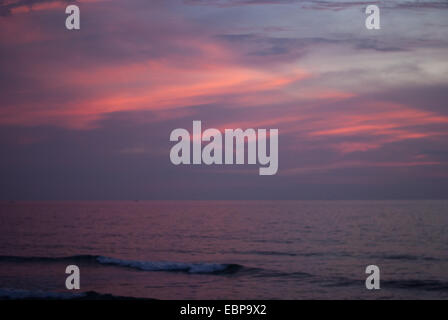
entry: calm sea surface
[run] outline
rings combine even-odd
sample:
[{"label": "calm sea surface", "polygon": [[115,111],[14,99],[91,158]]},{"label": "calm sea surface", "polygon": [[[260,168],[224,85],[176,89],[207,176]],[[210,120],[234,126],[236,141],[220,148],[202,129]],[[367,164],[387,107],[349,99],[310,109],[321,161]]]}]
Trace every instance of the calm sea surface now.
[{"label": "calm sea surface", "polygon": [[[70,297],[71,293],[65,289],[65,266],[72,264],[78,265],[81,271],[81,292],[94,291],[101,294],[166,299],[399,299],[407,298],[424,299],[448,299],[448,201],[197,201],[157,202],[0,202],[0,297]],[[365,267],[372,264],[379,266],[381,271],[381,289],[376,291],[365,290]]]}]

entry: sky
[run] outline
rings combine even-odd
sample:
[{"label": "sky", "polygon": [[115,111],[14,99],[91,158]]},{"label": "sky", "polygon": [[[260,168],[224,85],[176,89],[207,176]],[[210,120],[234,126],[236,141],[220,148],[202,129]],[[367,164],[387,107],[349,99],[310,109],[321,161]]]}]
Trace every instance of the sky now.
[{"label": "sky", "polygon": [[[448,199],[448,1],[408,0],[371,1],[367,0],[182,0],[108,0],[61,1],[0,0],[0,200],[140,200],[163,199]],[[276,176],[259,176],[258,165],[172,165],[169,154],[174,143],[169,140],[172,129],[183,128],[192,131],[192,120],[201,120],[204,129],[275,128],[279,130],[279,167]],[[81,30],[65,29],[65,6],[76,3],[81,11]],[[381,30],[365,29],[365,7],[376,3],[381,11]]]}]

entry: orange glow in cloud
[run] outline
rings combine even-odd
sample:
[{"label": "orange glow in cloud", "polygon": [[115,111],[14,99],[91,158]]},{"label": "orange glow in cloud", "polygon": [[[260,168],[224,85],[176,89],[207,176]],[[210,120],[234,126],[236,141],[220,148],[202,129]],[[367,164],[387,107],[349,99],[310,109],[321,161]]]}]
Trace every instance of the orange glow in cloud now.
[{"label": "orange glow in cloud", "polygon": [[[149,110],[162,110],[184,108],[193,105],[213,103],[222,103],[224,108],[234,99],[234,103],[241,103],[241,97],[252,95],[254,97],[246,103],[256,103],[257,96],[267,91],[280,91],[290,84],[305,79],[309,75],[303,70],[297,69],[287,72],[250,67],[244,66],[234,62],[234,58],[231,52],[215,44],[197,40],[192,43],[202,55],[185,61],[171,61],[167,59],[151,60],[144,62],[102,67],[86,70],[69,70],[46,76],[46,86],[51,87],[55,82],[60,86],[66,86],[82,92],[87,89],[97,88],[97,93],[93,97],[72,102],[68,101],[60,108],[46,108],[37,102],[37,106],[32,111],[18,114],[13,106],[9,108],[12,112],[7,113],[8,108],[4,108],[0,121],[4,123],[25,123],[29,124],[48,123],[54,123],[76,127],[88,126],[89,122],[97,119],[108,113],[122,111]],[[204,60],[201,56],[210,57]]]},{"label": "orange glow in cloud", "polygon": [[[161,71],[165,76],[170,75],[175,79],[173,83],[159,84],[155,84],[155,86],[145,88],[139,92],[132,93],[122,92],[110,97],[89,102],[89,107],[81,111],[88,113],[92,111],[99,112],[107,112],[119,110],[128,110],[151,109],[174,108],[184,107],[194,104],[217,102],[216,96],[258,92],[280,88],[285,85],[304,77],[301,73],[294,75],[280,75],[248,69],[241,67],[221,66],[213,68],[215,70],[204,70],[200,72],[185,70],[178,70],[168,67]],[[94,108],[95,104],[99,109]]]},{"label": "orange glow in cloud", "polygon": [[[68,64],[53,66],[50,60],[32,66],[33,70],[28,70],[29,76],[39,81],[39,85],[49,92],[61,88],[69,88],[76,97],[67,99],[62,103],[49,101],[28,101],[4,106],[0,111],[0,123],[7,124],[32,125],[48,124],[82,129],[91,127],[93,122],[112,112],[147,110],[172,110],[207,104],[219,104],[223,107],[253,107],[269,105],[278,106],[282,104],[299,105],[301,100],[341,100],[353,97],[351,93],[337,91],[325,88],[300,89],[300,82],[313,75],[295,65],[276,67],[261,65],[249,65],[241,63],[237,52],[210,38],[194,34],[186,36],[177,36],[168,39],[169,47],[180,48],[192,54],[184,56],[177,53],[143,61],[126,61],[95,65],[82,68],[72,67]],[[9,34],[17,33],[21,28],[33,30],[23,18],[17,21],[13,19],[4,24],[15,30],[9,30]],[[41,3],[26,7],[35,10],[49,10],[57,8],[66,3],[59,1]],[[302,115],[286,113],[277,116],[278,124],[292,123],[291,119],[302,118]],[[48,39],[43,35],[37,33],[25,42],[35,42]],[[259,114],[255,122],[259,123],[263,115]],[[16,41],[13,36],[10,41]]]},{"label": "orange glow in cloud", "polygon": [[49,2],[42,2],[29,5],[22,5],[14,7],[11,8],[11,13],[14,14],[20,14],[29,13],[35,11],[52,10],[64,8],[69,4],[67,2],[57,1],[51,1]]},{"label": "orange glow in cloud", "polygon": [[306,134],[311,138],[316,137],[326,138],[324,137],[375,137],[375,141],[366,143],[362,142],[344,142],[335,144],[333,147],[344,153],[348,153],[358,151],[365,151],[378,148],[387,143],[395,142],[410,139],[428,138],[448,134],[444,131],[439,131],[435,130],[429,131],[422,127],[437,124],[448,124],[448,117],[435,114],[435,113],[427,111],[416,110],[403,105],[379,102],[366,102],[356,115],[356,109],[344,112],[332,113],[329,119],[324,121],[317,121],[309,126]]},{"label": "orange glow in cloud", "polygon": [[11,8],[11,12],[12,14],[16,14],[29,13],[31,10],[32,9],[28,6],[19,6],[17,7]]},{"label": "orange glow in cloud", "polygon": [[[435,130],[429,131],[418,128],[427,125],[448,123],[448,118],[431,112],[416,110],[404,105],[373,101],[362,102],[355,108],[349,104],[355,94],[315,85],[301,86],[302,81],[314,76],[307,71],[297,67],[297,62],[285,63],[280,67],[241,63],[237,52],[210,38],[193,34],[167,39],[170,48],[181,48],[192,55],[169,54],[143,61],[127,61],[76,68],[69,65],[55,67],[48,61],[44,64],[37,64],[29,71],[32,77],[38,77],[44,89],[50,91],[56,88],[69,88],[77,97],[63,102],[32,101],[3,106],[0,110],[0,124],[35,125],[47,124],[80,129],[89,129],[99,119],[112,112],[150,110],[161,112],[170,110],[174,115],[185,116],[179,111],[188,107],[209,104],[218,104],[224,108],[239,108],[263,106],[278,109],[267,111],[253,110],[254,118],[244,121],[224,120],[215,126],[222,131],[227,128],[281,128],[281,134],[292,135],[301,141],[325,141],[318,145],[334,149],[343,154],[377,149],[388,143],[409,139],[432,138],[446,133]],[[25,42],[45,40],[45,36],[31,28],[24,19],[0,21],[6,41],[16,41],[12,35],[20,33]],[[66,2],[55,1],[15,8],[16,12],[31,10],[50,10],[62,7]],[[330,104],[337,101],[339,108],[320,110],[320,104]],[[343,141],[348,137],[370,137],[368,141]],[[326,138],[340,137],[338,142],[325,142]],[[341,106],[347,99],[347,107]]]}]

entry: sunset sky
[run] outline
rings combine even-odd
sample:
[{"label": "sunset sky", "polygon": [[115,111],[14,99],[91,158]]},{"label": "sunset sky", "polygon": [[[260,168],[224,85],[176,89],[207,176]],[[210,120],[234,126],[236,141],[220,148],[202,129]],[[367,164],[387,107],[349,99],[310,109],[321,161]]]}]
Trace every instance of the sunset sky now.
[{"label": "sunset sky", "polygon": [[[0,9],[0,200],[250,199],[401,199],[448,198],[448,1],[400,0],[379,1],[357,0],[209,0],[109,0],[60,1],[2,0]],[[170,161],[170,132],[177,127],[192,131],[192,120],[201,120],[204,128],[279,128],[279,170],[275,176],[258,176],[259,165],[207,166],[174,166]],[[81,10],[81,30],[68,31],[65,27],[65,6],[75,2]],[[364,10],[368,4],[377,4],[381,10],[381,30],[366,30]]]}]

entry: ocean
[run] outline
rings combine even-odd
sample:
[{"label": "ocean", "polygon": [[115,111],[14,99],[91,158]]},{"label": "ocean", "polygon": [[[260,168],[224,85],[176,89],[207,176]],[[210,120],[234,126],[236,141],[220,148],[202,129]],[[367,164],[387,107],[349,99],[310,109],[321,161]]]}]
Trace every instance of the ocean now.
[{"label": "ocean", "polygon": [[[88,297],[93,294],[120,297],[166,299],[448,299],[448,201],[404,201],[164,201],[92,202],[0,202],[0,298],[61,298]],[[65,288],[65,267],[72,264],[79,266],[81,278],[81,290],[70,291]],[[366,275],[365,270],[368,265],[377,265],[380,269],[380,290],[367,290],[365,286]]]}]

